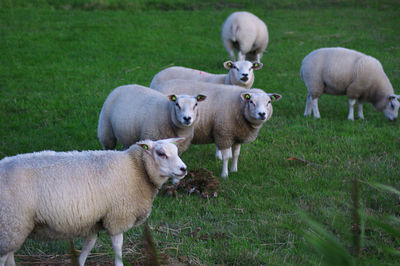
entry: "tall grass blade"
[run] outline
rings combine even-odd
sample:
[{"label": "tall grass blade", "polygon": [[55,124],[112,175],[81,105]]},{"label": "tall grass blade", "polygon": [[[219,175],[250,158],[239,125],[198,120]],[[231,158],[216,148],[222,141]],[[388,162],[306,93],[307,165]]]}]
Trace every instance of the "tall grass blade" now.
[{"label": "tall grass blade", "polygon": [[323,263],[326,265],[355,265],[354,259],[340,241],[334,236],[325,230],[320,224],[313,220],[304,213],[300,213],[301,218],[305,221],[310,228],[310,230],[304,231],[304,235],[305,239],[309,242],[313,249],[315,250],[323,256]]},{"label": "tall grass blade", "polygon": [[378,183],[374,182],[365,182],[369,185],[373,187],[378,189],[385,190],[385,191],[393,193],[399,196],[400,196],[400,191],[394,188],[393,187]]},{"label": "tall grass blade", "polygon": [[146,251],[146,260],[145,265],[159,266],[160,264],[161,266],[158,252],[151,234],[150,229],[147,223],[148,222],[144,223],[143,240],[144,244],[144,248]]},{"label": "tall grass blade", "polygon": [[351,229],[353,236],[353,253],[355,257],[359,257],[361,250],[361,226],[360,205],[359,184],[358,179],[354,179],[353,181],[351,195],[353,207],[352,212],[352,224]]}]

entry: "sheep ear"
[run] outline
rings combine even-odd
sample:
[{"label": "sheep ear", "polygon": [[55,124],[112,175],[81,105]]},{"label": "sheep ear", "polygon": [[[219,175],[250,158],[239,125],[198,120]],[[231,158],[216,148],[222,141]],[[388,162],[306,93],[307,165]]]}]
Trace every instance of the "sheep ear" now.
[{"label": "sheep ear", "polygon": [[199,102],[204,101],[207,97],[207,96],[199,94],[199,95],[196,96],[197,101]]},{"label": "sheep ear", "polygon": [[277,101],[281,99],[283,97],[279,94],[273,93],[268,93],[268,96],[272,98],[273,100]]},{"label": "sheep ear", "polygon": [[244,101],[249,101],[251,99],[251,95],[248,93],[243,93],[242,92],[241,97]]},{"label": "sheep ear", "polygon": [[185,141],[185,138],[181,137],[182,138],[174,138],[166,139],[171,143],[172,143],[176,145],[181,143]]},{"label": "sheep ear", "polygon": [[263,64],[260,62],[253,62],[253,67],[252,65],[253,70],[258,70],[262,68]]},{"label": "sheep ear", "polygon": [[229,61],[224,62],[224,67],[229,70],[233,68],[234,67],[234,63],[233,62],[229,60]]},{"label": "sheep ear", "polygon": [[172,95],[168,95],[169,100],[173,102],[175,102],[177,100],[177,96],[173,94]]},{"label": "sheep ear", "polygon": [[146,140],[138,142],[136,144],[143,149],[150,152],[154,147],[154,142],[149,140]]}]

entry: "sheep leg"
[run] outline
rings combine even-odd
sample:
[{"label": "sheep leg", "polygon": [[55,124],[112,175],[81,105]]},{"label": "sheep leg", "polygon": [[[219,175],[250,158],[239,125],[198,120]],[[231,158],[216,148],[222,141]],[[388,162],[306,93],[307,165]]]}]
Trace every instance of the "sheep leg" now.
[{"label": "sheep leg", "polygon": [[[215,156],[217,159],[222,160],[222,156],[221,151],[217,148],[219,147],[216,147],[216,151]],[[232,158],[232,151],[230,148],[229,158]]]},{"label": "sheep leg", "polygon": [[123,237],[123,233],[111,236],[112,245],[115,255],[115,266],[123,266],[122,257],[122,253]]},{"label": "sheep leg", "polygon": [[314,118],[320,118],[320,115],[318,107],[318,98],[314,98],[316,99],[312,99],[312,109],[314,116]]},{"label": "sheep leg", "polygon": [[356,100],[354,99],[350,99],[348,100],[349,104],[349,109],[348,120],[354,120],[354,106],[356,102]]},{"label": "sheep leg", "polygon": [[363,104],[359,102],[358,103],[358,116],[360,119],[364,119],[363,110]]},{"label": "sheep leg", "polygon": [[97,237],[97,236],[98,235],[94,234],[85,239],[81,253],[79,257],[79,265],[82,266],[84,265],[87,258],[90,252],[93,248],[95,244]]},{"label": "sheep leg", "polygon": [[216,147],[216,151],[215,156],[217,159],[222,160],[222,154],[220,150],[219,151],[218,147]]},{"label": "sheep leg", "polygon": [[304,116],[310,116],[312,111],[312,98],[310,94],[308,94],[306,101],[306,106],[304,114]]},{"label": "sheep leg", "polygon": [[230,57],[232,61],[235,61],[234,47],[233,44],[230,40],[226,40],[225,42],[224,40],[224,45],[226,49],[229,53]]},{"label": "sheep leg", "polygon": [[238,165],[238,158],[240,154],[240,149],[241,145],[239,144],[234,144],[232,147],[232,155],[233,153],[231,168],[231,172],[237,172],[238,170],[237,163]]},{"label": "sheep leg", "polygon": [[228,177],[228,164],[230,148],[222,150],[221,149],[222,159],[222,170],[221,177],[225,178]]},{"label": "sheep leg", "polygon": [[0,266],[6,266],[4,265],[11,266],[15,266],[14,253],[12,252],[10,252],[0,258]]},{"label": "sheep leg", "polygon": [[8,255],[6,263],[7,266],[15,266],[16,264],[14,258],[14,252],[9,252]]},{"label": "sheep leg", "polygon": [[7,254],[1,257],[0,258],[0,266],[5,266],[6,261],[8,256],[8,252]]}]

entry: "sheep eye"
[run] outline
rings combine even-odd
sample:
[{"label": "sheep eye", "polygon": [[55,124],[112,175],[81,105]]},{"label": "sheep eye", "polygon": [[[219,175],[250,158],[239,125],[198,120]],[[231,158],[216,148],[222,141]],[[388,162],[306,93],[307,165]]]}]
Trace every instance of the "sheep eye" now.
[{"label": "sheep eye", "polygon": [[394,109],[395,109],[395,107],[393,103],[391,101],[391,108]]},{"label": "sheep eye", "polygon": [[164,159],[167,159],[168,157],[166,154],[160,151],[158,151],[156,152],[158,156]]},{"label": "sheep eye", "polygon": [[255,104],[254,103],[251,99],[250,102],[251,104]]},{"label": "sheep eye", "polygon": [[177,102],[176,105],[179,109],[181,108],[179,104]]},{"label": "sheep eye", "polygon": [[270,102],[272,101],[268,101],[268,104],[272,103]]},{"label": "sheep eye", "polygon": [[196,106],[197,107],[198,104],[197,103],[195,104],[193,110]]}]

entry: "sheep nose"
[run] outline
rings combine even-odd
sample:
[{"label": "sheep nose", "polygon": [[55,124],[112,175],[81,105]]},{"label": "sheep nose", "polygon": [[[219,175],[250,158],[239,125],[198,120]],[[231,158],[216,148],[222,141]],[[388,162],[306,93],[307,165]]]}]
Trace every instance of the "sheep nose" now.
[{"label": "sheep nose", "polygon": [[248,76],[248,73],[242,73],[243,76],[246,77]]},{"label": "sheep nose", "polygon": [[187,169],[186,167],[181,167],[180,169],[182,173],[186,173]]},{"label": "sheep nose", "polygon": [[191,117],[190,116],[188,117],[183,117],[184,120],[189,123],[191,121]]},{"label": "sheep nose", "polygon": [[266,119],[265,118],[266,113],[264,112],[260,112],[258,113],[262,120]]}]

